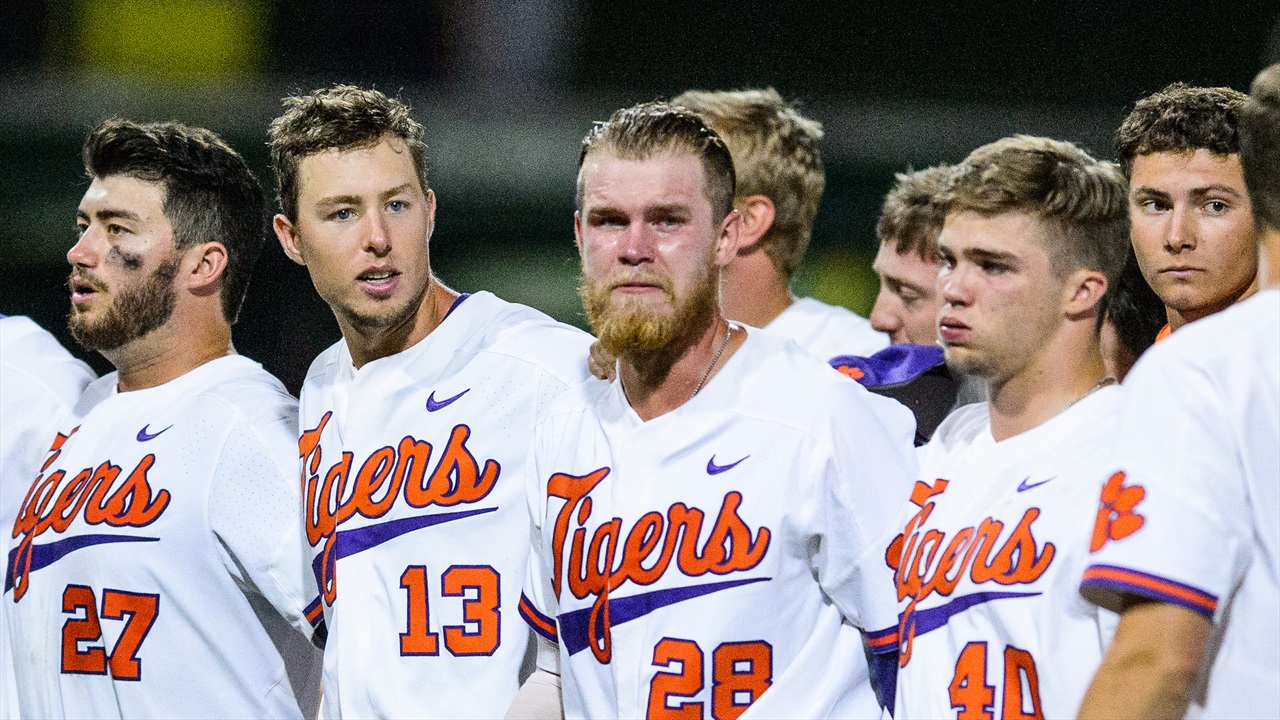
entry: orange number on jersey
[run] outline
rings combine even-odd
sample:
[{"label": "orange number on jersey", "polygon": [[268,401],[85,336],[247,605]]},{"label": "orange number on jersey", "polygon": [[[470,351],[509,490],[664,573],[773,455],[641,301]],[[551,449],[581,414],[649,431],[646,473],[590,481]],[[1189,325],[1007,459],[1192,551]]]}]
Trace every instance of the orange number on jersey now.
[{"label": "orange number on jersey", "polygon": [[[160,595],[134,593],[110,589],[103,590],[102,610],[99,616],[94,590],[86,586],[68,585],[63,594],[63,612],[69,614],[82,611],[85,617],[69,619],[64,623],[62,642],[62,673],[107,675],[109,670],[112,679],[137,681],[142,679],[141,662],[137,655],[157,616]],[[109,657],[104,646],[88,647],[81,651],[79,643],[98,640],[102,638],[100,618],[126,621]]]},{"label": "orange number on jersey", "polygon": [[[994,697],[994,687],[986,684],[986,664],[987,644],[983,642],[970,642],[965,647],[957,660],[955,674],[950,685],[950,697],[953,708],[960,710],[957,719],[990,720]],[[1004,651],[1004,681],[1002,689],[1002,720],[1043,720],[1035,661],[1030,652],[1007,645]],[[1024,677],[1030,700],[1031,708],[1030,713],[1024,709]]]},{"label": "orange number on jersey", "polygon": [[126,621],[110,657],[110,672],[113,678],[121,680],[141,680],[141,661],[136,655],[157,616],[160,595],[135,593],[104,589],[101,618]]},{"label": "orange number on jersey", "polygon": [[400,578],[400,587],[407,590],[407,632],[399,634],[401,656],[438,655],[438,635],[429,631],[429,605],[427,591],[426,566],[415,565],[406,567]]},{"label": "orange number on jersey", "polygon": [[667,705],[668,695],[687,698],[694,696],[703,689],[703,653],[696,643],[688,640],[664,638],[654,647],[653,664],[670,669],[673,663],[679,663],[681,669],[677,672],[657,672],[651,681],[647,718],[667,720],[700,720],[702,716],[703,702],[678,703],[674,708]]},{"label": "orange number on jersey", "polygon": [[986,666],[987,644],[983,642],[969,642],[962,651],[956,663],[954,675],[949,687],[949,695],[953,710],[958,709],[957,720],[991,720],[994,701],[994,687],[986,684]]},{"label": "orange number on jersey", "polygon": [[735,720],[770,687],[772,679],[772,647],[764,641],[723,643],[713,652],[713,670],[712,715],[717,720]]},{"label": "orange number on jersey", "polygon": [[89,587],[77,585],[69,585],[65,588],[62,600],[62,611],[67,614],[83,612],[85,617],[68,619],[63,625],[62,634],[62,655],[61,672],[75,674],[106,674],[107,669],[105,648],[101,646],[87,647],[82,651],[79,646],[81,642],[98,641],[101,637],[101,630],[94,591]]},{"label": "orange number on jersey", "polygon": [[499,645],[500,609],[499,574],[490,566],[452,566],[442,575],[442,595],[448,597],[465,597],[467,589],[475,589],[477,597],[463,599],[463,616],[465,623],[474,623],[475,631],[468,631],[469,625],[444,626],[446,648],[455,656],[491,655]]},{"label": "orange number on jersey", "polygon": [[[1033,657],[1029,652],[1008,645],[1004,650],[1005,674],[1003,691],[1002,716],[1004,720],[1043,720],[1038,685],[1038,675]],[[1032,707],[1030,714],[1024,710],[1022,677],[1026,678]]]}]

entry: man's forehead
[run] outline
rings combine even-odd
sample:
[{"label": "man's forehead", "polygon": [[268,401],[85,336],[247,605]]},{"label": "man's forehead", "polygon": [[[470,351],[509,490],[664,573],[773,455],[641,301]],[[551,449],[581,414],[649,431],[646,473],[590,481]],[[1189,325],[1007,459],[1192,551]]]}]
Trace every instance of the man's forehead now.
[{"label": "man's forehead", "polygon": [[700,159],[692,153],[675,150],[662,151],[643,158],[623,157],[607,149],[588,154],[579,173],[584,195],[584,204],[643,201],[657,204],[690,203],[704,196],[705,177]]},{"label": "man's forehead", "polygon": [[1184,151],[1168,151],[1143,154],[1135,157],[1130,173],[1131,191],[1147,187],[1158,189],[1163,186],[1188,187],[1210,184],[1214,182],[1243,187],[1243,173],[1238,154],[1221,155],[1204,148]]},{"label": "man's forehead", "polygon": [[[381,192],[417,178],[417,172],[407,146],[397,138],[387,137],[371,145],[343,149],[331,148],[307,155],[298,162],[299,191],[309,194],[361,194],[367,192]],[[371,165],[377,167],[377,172],[371,172]]]},{"label": "man's forehead", "polygon": [[102,177],[94,177],[81,200],[80,206],[82,211],[87,209],[100,210],[108,206],[120,206],[134,211],[138,214],[144,214],[152,209],[162,211],[167,192],[165,183],[149,181],[125,174],[118,174]]}]

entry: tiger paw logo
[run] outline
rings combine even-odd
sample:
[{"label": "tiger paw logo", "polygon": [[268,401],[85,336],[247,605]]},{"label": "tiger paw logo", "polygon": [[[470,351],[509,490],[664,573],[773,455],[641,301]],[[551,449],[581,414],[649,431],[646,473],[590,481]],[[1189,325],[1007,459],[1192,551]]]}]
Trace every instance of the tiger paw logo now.
[{"label": "tiger paw logo", "polygon": [[1102,489],[1099,509],[1096,519],[1090,547],[1091,552],[1099,551],[1108,541],[1117,541],[1129,536],[1141,529],[1145,522],[1145,518],[1134,510],[1145,497],[1145,489],[1139,485],[1125,486],[1126,474],[1121,471],[1112,475]]},{"label": "tiger paw logo", "polygon": [[840,373],[856,381],[860,381],[865,375],[864,371],[860,368],[856,366],[847,364],[842,364],[834,368]]}]

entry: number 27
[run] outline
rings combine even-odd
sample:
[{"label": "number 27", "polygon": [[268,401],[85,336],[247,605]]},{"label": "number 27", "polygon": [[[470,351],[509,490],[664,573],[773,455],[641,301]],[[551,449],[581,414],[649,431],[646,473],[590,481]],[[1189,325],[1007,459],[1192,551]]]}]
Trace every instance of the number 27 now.
[{"label": "number 27", "polygon": [[[68,585],[64,591],[61,610],[66,614],[83,613],[83,617],[73,617],[64,623],[62,631],[62,652],[61,673],[73,674],[109,675],[115,680],[138,681],[142,679],[142,661],[137,655],[157,616],[159,607],[159,595],[107,589],[102,590],[101,614],[97,608],[97,599],[92,588],[80,585]],[[127,620],[109,656],[104,645],[86,646],[82,651],[81,643],[99,641],[102,637],[100,619]]]}]

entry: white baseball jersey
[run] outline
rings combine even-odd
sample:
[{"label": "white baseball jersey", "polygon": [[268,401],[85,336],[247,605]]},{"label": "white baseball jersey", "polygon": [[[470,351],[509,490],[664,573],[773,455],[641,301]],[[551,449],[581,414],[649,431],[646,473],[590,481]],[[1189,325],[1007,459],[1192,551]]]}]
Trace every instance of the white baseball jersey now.
[{"label": "white baseball jersey", "polygon": [[413,347],[354,369],[346,343],[340,341],[314,361],[302,391],[300,448],[307,534],[329,634],[325,654],[322,713],[326,717],[502,717],[518,690],[532,634],[515,612],[531,542],[523,476],[531,433],[543,408],[570,386],[585,382],[590,336],[522,305],[507,303],[486,292],[461,299],[437,328]]},{"label": "white baseball jersey", "polygon": [[[26,491],[48,444],[43,432],[72,407],[85,387],[94,377],[92,370],[62,347],[53,336],[25,317],[8,317],[0,315],[0,527],[10,528]],[[9,603],[0,602],[0,716],[5,719],[20,717],[16,702],[17,689],[14,675],[6,615]],[[10,544],[10,532],[0,532],[0,558],[7,558]]]},{"label": "white baseball jersey", "polygon": [[1117,434],[1117,460],[1106,475],[1094,532],[1096,553],[1092,554],[1080,590],[1091,600],[1116,609],[1121,595],[1134,594],[1186,607],[1213,620],[1212,657],[1194,692],[1189,717],[1280,717],[1280,411],[1280,290],[1267,290],[1231,308],[1184,327],[1146,353],[1126,380],[1127,395]]},{"label": "white baseball jersey", "polygon": [[900,643],[895,718],[987,717],[1020,718],[1073,718],[1114,631],[1117,617],[1083,600],[1075,588],[1088,555],[1090,520],[1096,513],[1097,480],[1081,467],[1096,467],[1111,443],[1122,390],[1106,386],[1091,393],[1041,425],[997,443],[992,435],[988,403],[967,405],[951,414],[920,452],[920,474],[908,506],[905,530],[885,556],[895,565],[900,609]]},{"label": "white baseball jersey", "polygon": [[889,336],[873,329],[869,321],[844,307],[829,305],[812,298],[799,298],[765,326],[765,330],[792,339],[803,349],[826,361],[841,356],[869,356],[889,346]]},{"label": "white baseball jersey", "polygon": [[532,451],[537,481],[530,489],[530,505],[540,535],[521,605],[522,616],[543,636],[558,642],[566,717],[666,717],[678,711],[688,717],[879,717],[859,630],[897,629],[892,579],[882,553],[913,472],[911,413],[895,401],[873,395],[785,339],[752,329],[744,344],[696,396],[670,413],[642,422],[626,400],[620,383],[592,382],[584,398],[562,401],[537,430]]},{"label": "white baseball jersey", "polygon": [[[295,473],[296,404],[276,379],[245,357],[229,356],[210,361],[159,387],[119,393],[115,372],[92,383],[61,423],[14,522],[3,600],[8,606],[22,714],[35,717],[114,717],[123,718],[250,717],[301,718],[306,704],[315,705],[317,654],[307,641],[312,629],[303,615],[312,587],[307,574]],[[311,687],[294,685],[310,674]]]}]

